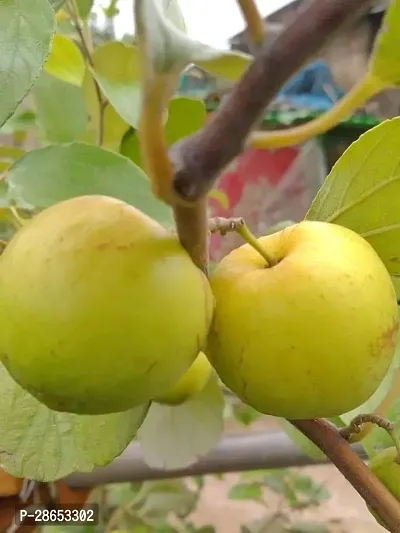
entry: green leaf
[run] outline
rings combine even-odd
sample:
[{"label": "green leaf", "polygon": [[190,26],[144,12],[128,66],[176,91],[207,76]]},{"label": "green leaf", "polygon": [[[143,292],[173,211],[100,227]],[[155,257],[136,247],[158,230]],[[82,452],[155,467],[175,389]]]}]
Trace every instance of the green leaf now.
[{"label": "green leaf", "polygon": [[4,124],[30,90],[35,80],[38,76],[49,53],[55,24],[55,14],[47,0],[8,0],[0,3],[0,43],[2,43],[2,52],[0,60],[0,127]]},{"label": "green leaf", "polygon": [[[170,146],[182,138],[190,135],[200,129],[204,123],[206,115],[205,105],[200,100],[183,97],[177,97],[169,100],[168,117],[165,127],[165,134],[167,145]],[[140,147],[137,132],[134,128],[130,128],[123,137],[119,150],[121,154],[127,157],[134,163],[142,168],[142,163]]]},{"label": "green leaf", "polygon": [[7,174],[8,192],[8,201],[14,201],[17,205],[44,208],[63,200],[78,196],[92,194],[102,194],[114,197],[133,205],[158,221],[163,224],[172,224],[172,213],[170,208],[154,197],[151,191],[150,183],[143,171],[126,158],[101,148],[80,143],[72,143],[64,145],[54,145],[30,152],[18,160],[9,170]]},{"label": "green leaf", "polygon": [[88,118],[82,90],[78,87],[60,80],[43,71],[36,82],[32,91],[33,100],[38,114],[38,122],[43,131],[47,141],[54,143],[62,143],[76,140],[77,136],[85,130]]},{"label": "green leaf", "polygon": [[120,153],[129,159],[135,164],[141,168],[143,168],[143,165],[140,146],[137,134],[137,130],[133,128],[129,128],[123,137],[121,143],[119,150]]},{"label": "green leaf", "polygon": [[99,140],[99,130],[101,124],[103,133],[102,138],[102,146],[113,151],[118,151],[123,137],[129,128],[129,124],[124,121],[114,108],[107,101],[103,106],[102,118],[100,121],[100,109],[99,100],[94,79],[88,68],[85,73],[84,80],[82,86],[84,97],[89,118],[86,131],[76,140],[93,144],[98,144]]},{"label": "green leaf", "polygon": [[1,134],[7,135],[11,135],[19,132],[24,131],[36,124],[36,115],[33,110],[28,109],[23,111],[14,113],[0,129]]},{"label": "green leaf", "polygon": [[121,42],[109,42],[97,47],[93,55],[94,68],[92,72],[98,83],[103,93],[110,103],[124,120],[133,127],[137,127],[139,118],[141,91],[139,80],[139,59],[137,47],[132,45],[127,45]]},{"label": "green leaf", "polygon": [[150,408],[144,424],[138,433],[138,437],[146,463],[153,468],[161,468],[165,470],[184,468],[196,462],[200,456],[205,455],[217,442],[223,433],[223,420],[224,398],[217,380],[214,375],[206,387],[199,393],[181,405],[175,406],[170,406],[153,403]]},{"label": "green leaf", "polygon": [[322,460],[326,459],[325,454],[311,441],[285,419],[277,418],[277,420],[282,428],[295,445],[304,453],[308,456],[314,459],[318,460]]},{"label": "green leaf", "polygon": [[85,61],[79,48],[70,38],[60,34],[55,34],[52,45],[50,54],[48,57],[44,66],[44,70],[63,81],[79,86],[82,84],[85,70]]},{"label": "green leaf", "polygon": [[106,465],[122,452],[131,441],[146,415],[148,406],[139,407],[123,413],[108,415],[84,416],[52,411],[35,399],[14,382],[4,367],[0,366],[0,461],[3,468],[12,475],[40,481],[54,481],[75,472],[87,472],[98,466]]},{"label": "green leaf", "polygon": [[194,133],[200,129],[204,124],[206,117],[206,110],[203,102],[197,99],[182,97],[177,97],[170,100],[168,110],[168,118],[165,127],[165,135],[168,146],[170,146],[181,139]]},{"label": "green leaf", "polygon": [[80,18],[84,20],[88,17],[92,9],[94,2],[94,0],[75,0],[78,10]]},{"label": "green leaf", "polygon": [[143,35],[146,46],[146,54],[156,74],[179,73],[187,66],[192,63],[213,74],[235,82],[249,65],[252,60],[251,56],[239,52],[221,51],[191,39],[176,25],[177,21],[168,18],[169,13],[165,9],[167,2],[160,0],[136,0],[135,9],[136,21],[138,32]]},{"label": "green leaf", "polygon": [[365,133],[347,149],[333,167],[314,200],[305,219],[324,221],[338,224],[349,228],[363,236],[374,248],[392,276],[400,277],[400,212],[398,199],[400,195],[400,168],[398,152],[398,140],[400,136],[400,117],[384,122]]},{"label": "green leaf", "polygon": [[170,511],[179,516],[186,516],[193,510],[197,500],[197,494],[189,488],[183,480],[179,479],[175,480],[147,481],[142,485],[142,492],[145,496],[145,500],[140,510],[141,517],[145,519],[165,518]]},{"label": "green leaf", "polygon": [[228,498],[232,500],[251,500],[262,501],[263,495],[262,490],[262,486],[256,482],[251,483],[239,483],[234,485],[229,489],[228,494]]},{"label": "green leaf", "polygon": [[370,59],[368,69],[373,78],[376,78],[386,86],[395,85],[400,84],[400,0],[391,0],[386,10],[383,20],[381,24],[381,28],[375,41],[373,52]]}]

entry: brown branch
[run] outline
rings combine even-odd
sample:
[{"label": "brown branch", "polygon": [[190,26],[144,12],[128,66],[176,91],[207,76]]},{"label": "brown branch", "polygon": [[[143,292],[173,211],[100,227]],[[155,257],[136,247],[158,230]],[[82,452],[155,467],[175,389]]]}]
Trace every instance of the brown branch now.
[{"label": "brown branch", "polygon": [[180,241],[182,245],[190,255],[194,263],[207,275],[209,258],[208,251],[209,233],[208,229],[207,206],[207,199],[202,199],[192,206],[174,205],[174,215],[176,226]]},{"label": "brown branch", "polygon": [[368,10],[369,4],[368,0],[314,0],[299,13],[294,22],[269,45],[265,43],[257,57],[234,87],[225,101],[201,130],[175,144],[169,152],[175,169],[174,186],[176,196],[183,202],[194,202],[209,192],[225,166],[241,152],[251,130],[260,118],[266,106],[270,103],[284,83],[322,46],[326,43],[339,28],[362,9]]},{"label": "brown branch", "polygon": [[400,533],[400,504],[396,499],[353,451],[350,446],[333,425],[324,420],[290,420],[289,422],[320,448],[357,491],[369,506],[381,519],[392,533]]}]

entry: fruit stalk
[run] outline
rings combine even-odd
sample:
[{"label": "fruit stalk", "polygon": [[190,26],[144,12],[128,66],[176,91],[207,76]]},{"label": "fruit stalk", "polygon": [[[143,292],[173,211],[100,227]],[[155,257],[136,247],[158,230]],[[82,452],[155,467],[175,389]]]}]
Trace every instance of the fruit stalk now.
[{"label": "fruit stalk", "polygon": [[400,516],[400,504],[396,499],[353,451],[348,443],[340,434],[336,427],[325,420],[288,420],[291,424],[299,430],[320,448],[357,491],[369,506],[381,519],[392,533],[399,532]]},{"label": "fruit stalk", "polygon": [[228,219],[220,217],[217,217],[209,220],[209,229],[210,233],[214,233],[218,232],[223,236],[228,232],[235,232],[239,235],[251,246],[265,259],[268,268],[275,266],[279,261],[265,249],[259,242],[255,236],[250,230],[246,224],[243,218],[234,218]]}]

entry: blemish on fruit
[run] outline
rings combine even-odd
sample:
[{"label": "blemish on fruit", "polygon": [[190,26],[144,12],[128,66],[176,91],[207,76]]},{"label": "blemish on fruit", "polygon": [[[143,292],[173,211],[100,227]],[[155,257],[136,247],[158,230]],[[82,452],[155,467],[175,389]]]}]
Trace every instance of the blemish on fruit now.
[{"label": "blemish on fruit", "polygon": [[399,328],[399,323],[396,321],[394,325],[383,333],[378,339],[372,348],[372,352],[375,357],[380,357],[383,352],[394,348],[396,344],[397,340],[397,336]]}]

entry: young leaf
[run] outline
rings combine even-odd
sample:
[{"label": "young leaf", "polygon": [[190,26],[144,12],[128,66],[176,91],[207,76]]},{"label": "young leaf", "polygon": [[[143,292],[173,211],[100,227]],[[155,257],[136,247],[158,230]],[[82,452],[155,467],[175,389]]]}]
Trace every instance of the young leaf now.
[{"label": "young leaf", "polygon": [[227,52],[218,50],[191,39],[176,25],[177,21],[168,19],[168,12],[165,8],[166,1],[160,0],[136,0],[136,22],[140,31],[146,28],[146,41],[147,55],[153,67],[155,74],[166,74],[179,73],[187,66],[192,63],[213,74],[235,82],[248,66],[252,60],[250,56],[237,52]]},{"label": "young leaf", "polygon": [[6,122],[18,105],[28,93],[39,74],[50,51],[55,22],[55,14],[47,0],[9,0],[0,3],[0,41],[2,45],[2,52],[0,60],[0,127]]},{"label": "young leaf", "polygon": [[232,500],[250,500],[261,501],[263,496],[262,491],[262,487],[260,483],[254,482],[252,483],[241,483],[234,485],[229,489],[228,494],[228,498]]},{"label": "young leaf", "polygon": [[126,412],[109,415],[83,416],[52,411],[38,401],[20,387],[9,375],[3,366],[0,366],[0,458],[3,468],[12,475],[40,481],[54,481],[75,472],[91,471],[94,467],[106,465],[123,452],[133,438],[146,415],[148,406],[139,407]]},{"label": "young leaf", "polygon": [[223,418],[224,398],[216,378],[213,375],[205,389],[184,403],[174,407],[152,403],[148,415],[138,434],[139,439],[146,463],[153,468],[161,468],[166,470],[184,468],[196,462],[200,456],[206,454],[222,435],[223,427]]},{"label": "young leaf", "polygon": [[400,84],[400,0],[391,0],[387,8],[377,37],[374,45],[374,49],[369,64],[369,73],[381,83],[385,86],[396,85]]},{"label": "young leaf", "polygon": [[138,124],[140,109],[140,104],[141,92],[139,80],[139,60],[137,47],[133,45],[126,45],[121,42],[109,42],[98,47],[93,54],[93,58],[94,68],[92,72],[106,98],[119,114],[127,123],[136,128]]},{"label": "young leaf", "polygon": [[8,201],[12,201],[21,206],[31,206],[42,209],[60,201],[81,195],[96,194],[103,194],[117,198],[133,205],[161,223],[169,226],[172,222],[172,216],[171,209],[152,195],[149,182],[142,170],[124,157],[101,148],[80,143],[73,143],[64,145],[54,145],[30,152],[18,160],[9,170],[7,174],[8,194]]},{"label": "young leaf", "polygon": [[349,228],[363,236],[375,249],[386,266],[390,274],[396,277],[400,276],[400,213],[398,201],[400,193],[400,166],[398,152],[398,139],[400,135],[400,117],[384,122],[365,133],[347,149],[334,166],[315,198],[307,214],[305,219],[324,221],[338,224]]},{"label": "young leaf", "polygon": [[81,88],[60,80],[49,74],[42,72],[35,84],[32,91],[33,100],[38,114],[38,123],[43,131],[46,140],[53,143],[62,143],[74,141],[85,129],[88,120],[86,108]]},{"label": "young leaf", "polygon": [[48,57],[44,66],[44,70],[63,81],[79,86],[82,84],[85,70],[85,62],[81,52],[76,44],[69,38],[60,34],[55,34],[52,45],[50,54]]}]

